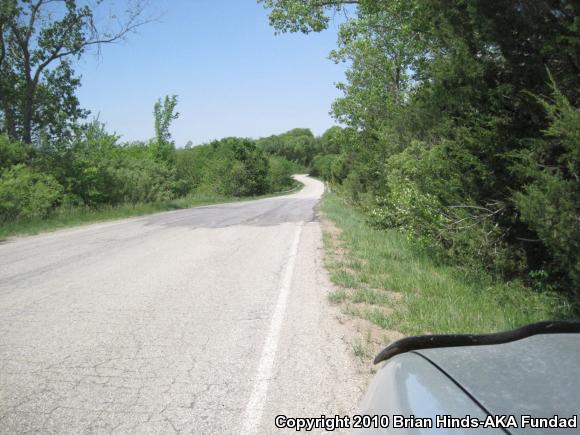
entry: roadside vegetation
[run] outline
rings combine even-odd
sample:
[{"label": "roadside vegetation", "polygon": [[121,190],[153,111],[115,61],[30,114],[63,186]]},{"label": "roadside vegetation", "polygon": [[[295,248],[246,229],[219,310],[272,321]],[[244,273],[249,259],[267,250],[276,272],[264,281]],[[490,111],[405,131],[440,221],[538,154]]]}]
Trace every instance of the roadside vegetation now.
[{"label": "roadside vegetation", "polygon": [[346,202],[344,198],[334,193],[325,195],[322,207],[323,214],[334,223],[339,231],[325,233],[326,264],[333,282],[339,287],[330,296],[331,301],[341,306],[344,313],[362,318],[384,329],[398,331],[406,335],[429,333],[480,333],[508,329],[533,322],[548,319],[564,319],[572,316],[572,309],[566,298],[556,292],[526,287],[521,281],[515,280],[506,282],[484,271],[452,263],[431,250],[407,237],[396,229],[380,229],[370,226],[366,216]]},{"label": "roadside vegetation", "polygon": [[[343,201],[357,209],[352,216],[335,208],[338,198],[330,197],[326,205],[345,228],[345,237],[351,249],[353,275],[335,271],[334,280],[357,291],[348,297],[386,302],[386,295],[363,288],[392,289],[403,293],[406,310],[396,309],[388,316],[372,310],[363,315],[386,327],[396,324],[407,332],[466,330],[493,330],[562,315],[575,316],[555,293],[576,306],[580,300],[580,41],[578,4],[572,1],[520,0],[449,2],[436,0],[374,1],[260,0],[270,12],[270,23],[277,32],[316,32],[327,28],[333,14],[343,11],[347,18],[339,28],[337,48],[329,55],[334,61],[348,64],[345,80],[337,85],[344,95],[333,103],[332,114],[345,127],[333,130],[332,147],[322,147],[300,163],[309,165],[315,174],[328,181]],[[285,147],[272,140],[267,150],[291,157]]]},{"label": "roadside vegetation", "polygon": [[[269,156],[250,139],[230,138],[177,150],[170,131],[171,123],[179,117],[177,96],[167,96],[153,104],[154,138],[144,142],[123,142],[96,119],[87,120],[89,113],[82,109],[75,93],[81,81],[74,73],[73,63],[91,48],[120,40],[145,22],[141,2],[129,3],[123,16],[113,16],[100,28],[95,19],[96,9],[106,7],[98,1],[92,8],[74,0],[63,2],[6,0],[0,5],[0,237],[39,231],[101,220],[132,216],[152,212],[259,196],[286,191],[296,185],[291,176],[301,166],[280,156]],[[114,29],[105,27],[114,22]]]},{"label": "roadside vegetation", "polygon": [[[147,143],[120,143],[117,136],[106,132],[104,125],[95,121],[77,127],[70,141],[29,145],[9,139],[6,135],[0,135],[0,237],[18,234],[27,234],[89,222],[133,216],[160,211],[266,195],[291,189],[296,185],[291,176],[300,166],[280,157],[269,157],[249,139],[229,138],[190,148],[176,150],[168,133],[169,123],[164,127],[165,131]],[[164,107],[176,98],[169,98],[159,105]]]}]

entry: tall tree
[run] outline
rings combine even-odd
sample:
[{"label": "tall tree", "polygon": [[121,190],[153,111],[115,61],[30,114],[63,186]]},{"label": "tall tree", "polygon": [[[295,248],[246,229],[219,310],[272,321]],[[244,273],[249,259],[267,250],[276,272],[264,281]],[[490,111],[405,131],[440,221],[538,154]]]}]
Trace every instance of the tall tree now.
[{"label": "tall tree", "polygon": [[66,133],[74,122],[87,114],[80,107],[74,92],[80,83],[72,68],[71,62],[79,58],[91,47],[99,48],[103,45],[121,40],[143,23],[144,3],[138,0],[132,3],[119,18],[112,14],[104,20],[98,20],[98,9],[105,1],[98,0],[93,8],[76,0],[1,0],[0,13],[0,128],[12,138],[28,143],[36,141],[44,134],[59,136]]},{"label": "tall tree", "polygon": [[[331,55],[334,60],[349,62],[345,83],[338,84],[345,94],[333,106],[335,116],[357,134],[340,160],[349,164],[344,188],[357,198],[381,225],[398,227],[416,236],[435,241],[466,263],[473,259],[503,272],[548,271],[565,288],[578,287],[580,276],[576,253],[580,242],[572,222],[578,222],[579,185],[578,170],[578,108],[580,101],[580,3],[576,0],[268,0],[257,0],[270,9],[270,22],[277,32],[317,32],[326,28],[333,13],[346,9],[350,18],[340,26],[338,47]],[[347,7],[356,3],[356,11]]]},{"label": "tall tree", "polygon": [[173,95],[164,97],[163,102],[160,98],[154,105],[154,124],[156,137],[154,142],[152,144],[152,149],[155,159],[162,161],[169,161],[175,149],[174,143],[171,136],[170,130],[171,122],[179,118],[179,112],[175,111],[178,101],[177,95]]}]

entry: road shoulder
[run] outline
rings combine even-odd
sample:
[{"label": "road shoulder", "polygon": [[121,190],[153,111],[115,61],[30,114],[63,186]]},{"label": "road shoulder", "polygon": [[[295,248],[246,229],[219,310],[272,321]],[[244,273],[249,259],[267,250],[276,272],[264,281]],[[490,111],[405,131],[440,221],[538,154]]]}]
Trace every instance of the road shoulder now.
[{"label": "road shoulder", "polygon": [[268,404],[264,412],[259,433],[271,433],[275,431],[274,418],[281,414],[291,417],[319,417],[323,415],[351,415],[355,412],[369,380],[369,374],[358,362],[352,351],[348,326],[340,321],[340,312],[329,303],[328,296],[333,288],[323,264],[322,230],[318,221],[304,224],[284,325],[268,395]]}]

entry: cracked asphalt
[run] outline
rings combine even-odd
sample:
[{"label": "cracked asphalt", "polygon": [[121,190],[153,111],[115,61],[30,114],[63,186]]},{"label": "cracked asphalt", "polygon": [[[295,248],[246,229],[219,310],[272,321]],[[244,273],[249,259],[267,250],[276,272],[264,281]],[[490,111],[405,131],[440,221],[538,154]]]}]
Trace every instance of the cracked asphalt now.
[{"label": "cracked asphalt", "polygon": [[[240,433],[248,413],[259,417],[252,433],[277,433],[273,418],[279,414],[301,417],[353,413],[361,397],[364,380],[357,369],[343,329],[326,297],[330,286],[322,265],[321,232],[315,210],[324,189],[323,183],[304,176],[296,177],[306,185],[300,192],[282,197],[203,207],[80,227],[37,236],[10,239],[0,243],[0,433]],[[258,385],[267,385],[266,394],[257,409],[247,409]],[[280,305],[283,274],[291,276],[287,298]],[[262,370],[272,342],[275,352],[270,370]],[[273,330],[274,314],[283,308],[281,327]],[[300,237],[292,262],[291,244]]]}]

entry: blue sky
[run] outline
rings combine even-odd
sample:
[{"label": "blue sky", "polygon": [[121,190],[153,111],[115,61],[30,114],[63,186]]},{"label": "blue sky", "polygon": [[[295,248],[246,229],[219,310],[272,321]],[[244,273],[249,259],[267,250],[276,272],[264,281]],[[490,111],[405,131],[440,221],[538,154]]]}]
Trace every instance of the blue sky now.
[{"label": "blue sky", "polygon": [[172,132],[177,146],[182,147],[189,140],[196,144],[228,136],[259,137],[279,133],[297,127],[311,128],[315,134],[320,134],[334,123],[329,113],[331,102],[340,94],[333,85],[344,78],[344,65],[336,65],[326,57],[336,44],[336,22],[324,33],[307,35],[297,34],[275,35],[268,23],[267,11],[254,0],[154,0],[149,13],[162,14],[160,20],[142,27],[126,41],[103,47],[102,56],[87,55],[75,68],[82,76],[82,86],[77,93],[82,105],[125,140],[144,140],[153,136],[152,107],[157,99],[168,94],[178,94],[180,118],[173,123]]}]

